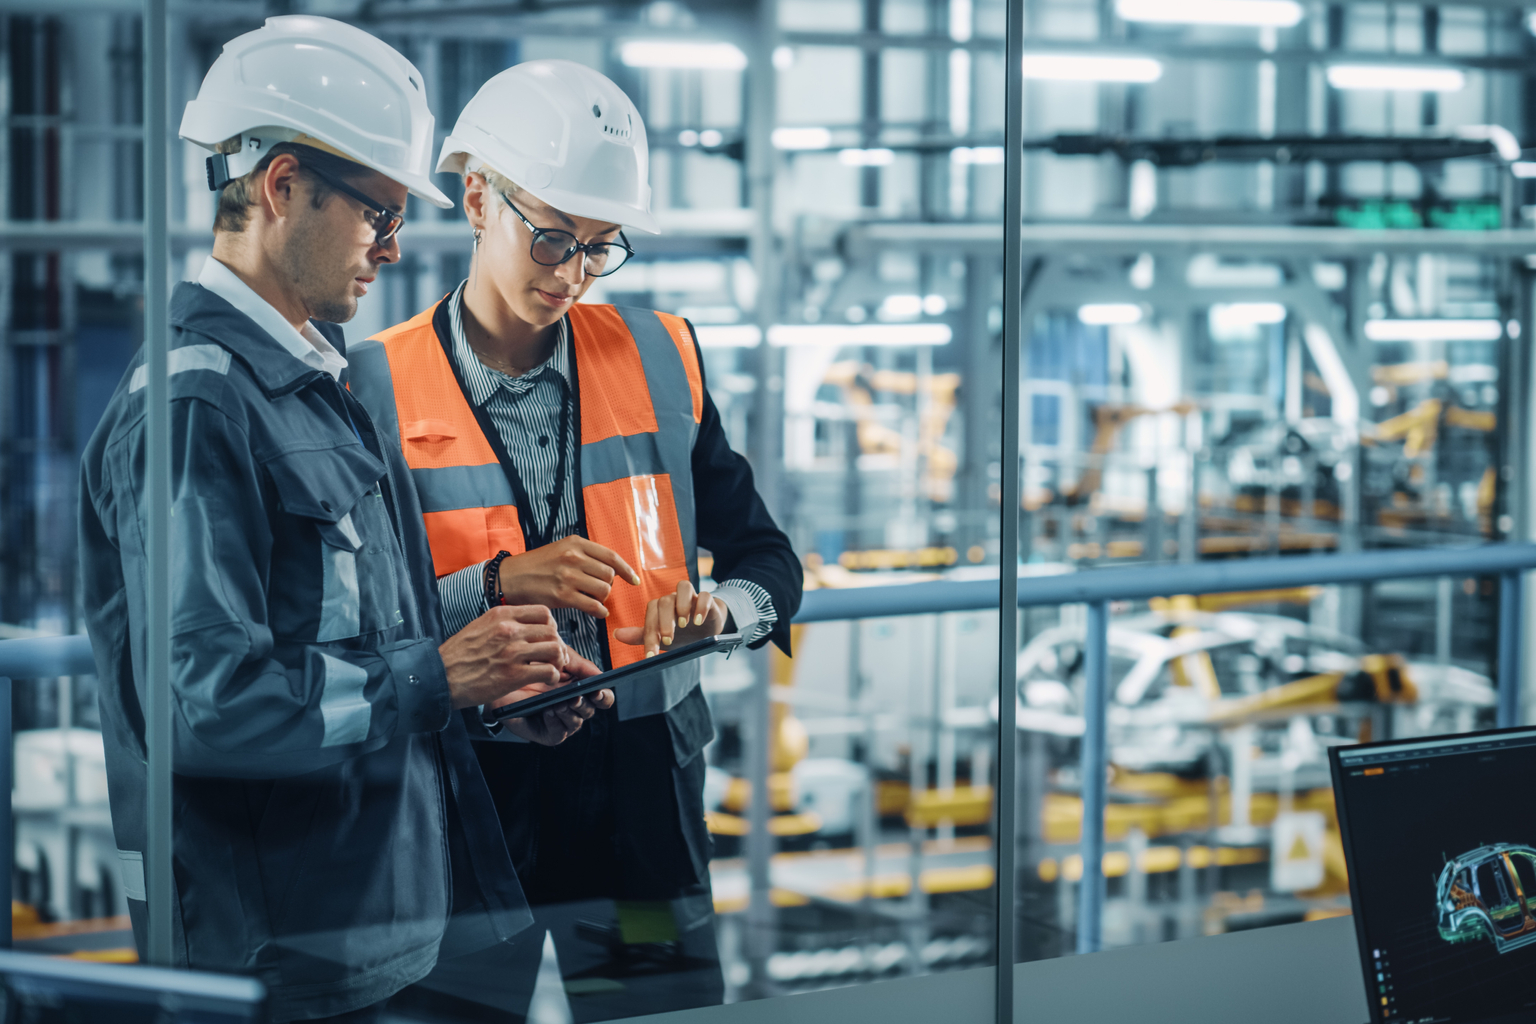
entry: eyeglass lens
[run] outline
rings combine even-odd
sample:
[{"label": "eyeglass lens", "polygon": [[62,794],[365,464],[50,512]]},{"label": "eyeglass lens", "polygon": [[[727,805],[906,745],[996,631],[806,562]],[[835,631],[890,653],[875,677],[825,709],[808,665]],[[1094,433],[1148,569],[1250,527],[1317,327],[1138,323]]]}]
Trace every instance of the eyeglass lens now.
[{"label": "eyeglass lens", "polygon": [[[573,256],[578,244],[574,236],[564,231],[550,230],[536,234],[532,247],[532,255],[535,261],[545,266],[557,266]],[[584,269],[587,274],[594,276],[606,276],[620,267],[629,256],[629,251],[617,245],[599,245],[586,248]]]}]

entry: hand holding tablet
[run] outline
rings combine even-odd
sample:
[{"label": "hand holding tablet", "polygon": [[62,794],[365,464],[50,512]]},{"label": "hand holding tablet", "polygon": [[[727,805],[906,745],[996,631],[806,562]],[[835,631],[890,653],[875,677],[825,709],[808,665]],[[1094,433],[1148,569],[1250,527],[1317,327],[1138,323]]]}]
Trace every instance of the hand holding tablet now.
[{"label": "hand holding tablet", "polygon": [[664,668],[682,664],[712,653],[732,651],[742,643],[742,634],[733,633],[709,637],[610,671],[586,677],[526,699],[498,707],[485,709],[484,718],[488,725],[512,718],[526,718],[580,697],[630,683]]}]

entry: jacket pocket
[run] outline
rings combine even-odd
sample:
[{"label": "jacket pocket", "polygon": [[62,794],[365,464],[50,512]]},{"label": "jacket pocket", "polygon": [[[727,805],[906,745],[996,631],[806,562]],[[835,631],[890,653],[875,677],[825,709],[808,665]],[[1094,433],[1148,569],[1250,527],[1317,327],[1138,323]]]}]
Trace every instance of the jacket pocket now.
[{"label": "jacket pocket", "polygon": [[[379,482],[384,466],[358,448],[291,453],[269,463],[280,505],[298,532],[297,543],[282,548],[296,553],[297,563],[286,566],[285,587],[273,587],[273,599],[287,606],[273,609],[279,634],[324,643],[388,631],[404,622],[402,580],[407,577],[401,551]],[[303,576],[319,585],[302,586]]]}]

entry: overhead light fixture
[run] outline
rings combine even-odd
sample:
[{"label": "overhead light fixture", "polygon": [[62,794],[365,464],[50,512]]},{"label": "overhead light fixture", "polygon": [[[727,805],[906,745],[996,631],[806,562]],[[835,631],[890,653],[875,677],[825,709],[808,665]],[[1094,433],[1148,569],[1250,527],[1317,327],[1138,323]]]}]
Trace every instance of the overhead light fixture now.
[{"label": "overhead light fixture", "polygon": [[1518,161],[1510,164],[1510,169],[1514,177],[1521,178],[1536,178],[1536,161]]},{"label": "overhead light fixture", "polygon": [[838,155],[839,163],[845,166],[865,167],[870,166],[877,167],[890,165],[894,162],[895,154],[890,148],[873,148],[867,149],[847,148],[841,150]]},{"label": "overhead light fixture", "polygon": [[965,165],[1002,165],[1005,161],[1005,151],[1003,147],[996,146],[986,147],[955,147],[950,152],[950,158],[953,163]]},{"label": "overhead light fixture", "polygon": [[1367,340],[1383,342],[1484,341],[1497,341],[1503,337],[1504,326],[1498,319],[1378,319],[1365,321],[1364,333]]},{"label": "overhead light fixture", "polygon": [[641,68],[720,70],[740,71],[747,66],[747,57],[741,49],[731,43],[658,40],[632,40],[621,43],[620,60],[625,66]]},{"label": "overhead light fixture", "polygon": [[1078,318],[1083,324],[1094,326],[1123,325],[1139,323],[1143,317],[1142,307],[1134,303],[1089,303],[1081,306],[1078,311]]},{"label": "overhead light fixture", "polygon": [[830,346],[934,346],[948,344],[952,336],[951,327],[941,323],[917,323],[913,324],[809,325],[776,325],[769,328],[768,335],[769,344],[778,347],[807,345]]},{"label": "overhead light fixture", "polygon": [[923,312],[923,297],[916,294],[893,294],[886,297],[877,311],[877,316],[884,320],[909,320],[918,318]]},{"label": "overhead light fixture", "polygon": [[761,329],[755,324],[739,324],[737,325],[695,325],[694,330],[701,348],[756,348],[761,342]]},{"label": "overhead light fixture", "polygon": [[1258,327],[1282,323],[1287,318],[1285,305],[1275,302],[1214,303],[1209,309],[1208,322],[1212,335],[1219,337],[1244,336]]},{"label": "overhead light fixture", "polygon": [[1117,0],[1116,13],[1122,20],[1136,22],[1201,24],[1281,28],[1292,27],[1302,20],[1304,13],[1302,5],[1294,0]]},{"label": "overhead light fixture", "polygon": [[1164,70],[1160,62],[1151,58],[1098,55],[1037,53],[1024,55],[1023,60],[1023,74],[1025,78],[1041,80],[1136,83],[1149,83],[1159,80]]},{"label": "overhead light fixture", "polygon": [[773,130],[771,137],[772,144],[776,149],[796,151],[801,150],[820,150],[830,148],[833,135],[829,129],[822,127],[781,127]]},{"label": "overhead light fixture", "polygon": [[1465,75],[1461,70],[1447,67],[1391,65],[1355,65],[1339,64],[1328,67],[1326,75],[1329,86],[1343,90],[1376,90],[1438,92],[1453,92],[1461,90],[1465,84]]}]

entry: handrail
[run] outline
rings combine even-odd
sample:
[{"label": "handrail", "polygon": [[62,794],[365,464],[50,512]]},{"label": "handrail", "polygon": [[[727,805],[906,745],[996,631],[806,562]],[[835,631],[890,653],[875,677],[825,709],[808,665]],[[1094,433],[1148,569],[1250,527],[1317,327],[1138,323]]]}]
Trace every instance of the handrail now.
[{"label": "handrail", "polygon": [[44,678],[57,676],[92,675],[97,671],[88,637],[84,634],[67,636],[33,637],[0,641],[0,677],[16,679]]},{"label": "handrail", "polygon": [[[1458,548],[1380,550],[1330,555],[1102,569],[1028,578],[1019,586],[1019,605],[1087,604],[1085,728],[1082,747],[1082,777],[1102,780],[1107,761],[1108,627],[1110,602],[1171,595],[1277,589],[1316,584],[1353,584],[1396,578],[1497,575],[1500,579],[1496,663],[1499,725],[1514,725],[1518,718],[1522,574],[1536,566],[1536,543],[1507,543]],[[993,609],[999,601],[999,583],[987,579],[809,591],[794,621],[799,623]],[[0,691],[9,691],[9,678],[32,678],[95,673],[95,665],[86,636],[0,640]],[[1097,951],[1104,896],[1103,860],[1105,795],[1101,786],[1085,786],[1080,846],[1085,872],[1078,894],[1079,952]],[[10,860],[9,815],[0,810],[0,870]],[[4,720],[0,741],[0,780],[9,767],[10,723]]]},{"label": "handrail", "polygon": [[[1460,575],[1491,575],[1536,568],[1536,543],[1506,543],[1453,548],[1376,550],[1332,555],[1283,557],[1097,569],[1020,579],[1018,604],[1022,607],[1139,599],[1171,595],[1277,589],[1307,585],[1360,583],[1396,578]],[[807,591],[795,623],[996,609],[1000,587],[991,580],[953,582],[943,580],[901,585]]]},{"label": "handrail", "polygon": [[[1500,574],[1536,568],[1536,543],[1505,543],[1456,548],[1382,550],[1308,557],[1286,557],[1099,569],[1020,579],[1020,607],[1135,599],[1169,595],[1274,589],[1307,585],[1360,583],[1394,578]],[[999,591],[996,580],[942,581],[807,591],[794,622],[802,623],[996,609]],[[95,666],[88,640],[84,635],[0,640],[0,676],[19,679],[95,673]]]}]

